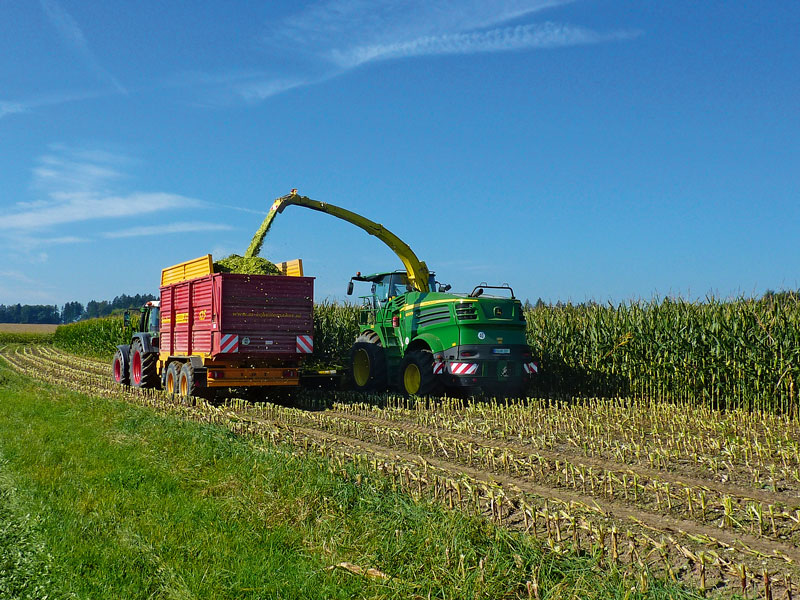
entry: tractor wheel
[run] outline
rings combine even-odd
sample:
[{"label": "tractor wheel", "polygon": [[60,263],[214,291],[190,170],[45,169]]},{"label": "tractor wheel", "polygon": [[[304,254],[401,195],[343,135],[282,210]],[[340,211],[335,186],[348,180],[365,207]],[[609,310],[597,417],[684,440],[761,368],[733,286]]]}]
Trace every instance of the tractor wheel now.
[{"label": "tractor wheel", "polygon": [[426,350],[408,351],[401,362],[399,389],[408,395],[425,396],[436,394],[441,388],[441,380],[434,374],[433,367],[434,363],[432,353]]},{"label": "tractor wheel", "polygon": [[125,367],[124,358],[121,351],[118,349],[112,362],[112,378],[117,384],[128,385],[130,381],[129,374]]},{"label": "tractor wheel", "polygon": [[158,386],[158,376],[156,362],[156,355],[153,353],[144,353],[141,339],[135,339],[131,347],[130,356],[130,381],[133,386],[139,388],[153,388]]},{"label": "tractor wheel", "polygon": [[376,333],[360,335],[352,347],[350,355],[350,361],[354,387],[357,391],[381,391],[387,388],[387,368],[385,354]]},{"label": "tractor wheel", "polygon": [[168,366],[165,378],[165,391],[170,395],[174,395],[178,393],[179,387],[179,382],[181,367],[181,363],[176,361],[171,361]]}]

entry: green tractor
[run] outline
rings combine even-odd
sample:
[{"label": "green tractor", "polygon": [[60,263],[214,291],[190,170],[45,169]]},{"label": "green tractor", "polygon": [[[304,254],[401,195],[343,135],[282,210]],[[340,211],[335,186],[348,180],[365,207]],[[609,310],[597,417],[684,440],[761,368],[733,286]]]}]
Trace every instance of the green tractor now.
[{"label": "green tractor", "polygon": [[[370,294],[361,297],[360,333],[351,349],[350,363],[354,388],[363,391],[381,391],[390,388],[412,395],[429,395],[456,390],[506,396],[518,395],[523,392],[529,380],[538,370],[526,341],[526,324],[522,305],[508,285],[494,286],[482,284],[465,294],[449,293],[450,286],[441,285],[407,245],[384,227],[348,210],[299,195],[295,191],[275,201],[260,230],[266,234],[275,216],[291,204],[326,213],[349,222],[377,237],[391,248],[405,266],[405,270],[351,277],[347,295],[353,294],[354,282],[370,283]],[[253,240],[259,248],[261,240]]]}]

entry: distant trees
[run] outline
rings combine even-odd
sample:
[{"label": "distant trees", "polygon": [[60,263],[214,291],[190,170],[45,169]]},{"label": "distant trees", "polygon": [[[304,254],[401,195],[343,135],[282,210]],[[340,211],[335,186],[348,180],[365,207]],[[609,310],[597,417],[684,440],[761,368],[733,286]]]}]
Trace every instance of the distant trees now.
[{"label": "distant trees", "polygon": [[80,302],[75,301],[66,303],[62,308],[61,315],[61,323],[71,323],[80,320],[84,313],[84,307]]},{"label": "distant trees", "polygon": [[132,296],[121,294],[110,301],[106,300],[99,301],[93,300],[89,301],[84,309],[83,303],[75,301],[65,303],[60,311],[57,305],[6,305],[0,304],[0,323],[51,324],[71,323],[80,320],[106,316],[129,309],[137,309],[148,301],[155,300],[156,296],[149,294],[136,294]]},{"label": "distant trees", "polygon": [[0,305],[0,322],[11,323],[42,324],[57,324],[61,322],[61,318],[59,310],[56,305],[25,305],[17,304],[15,305]]}]

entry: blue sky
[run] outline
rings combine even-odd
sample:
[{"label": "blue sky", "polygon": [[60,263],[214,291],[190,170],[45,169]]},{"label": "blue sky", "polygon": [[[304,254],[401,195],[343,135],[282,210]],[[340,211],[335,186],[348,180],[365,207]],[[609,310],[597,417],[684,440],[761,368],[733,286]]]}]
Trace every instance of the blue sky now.
[{"label": "blue sky", "polygon": [[[157,290],[161,268],[204,254],[243,253],[272,200],[296,186],[302,194],[349,208],[384,224],[410,244],[443,281],[465,291],[480,282],[511,284],[522,299],[615,301],[669,295],[699,298],[800,288],[800,109],[800,4],[793,2],[550,0],[322,0],[315,2],[204,2],[34,0],[0,2],[0,253],[0,303],[57,303]],[[333,218],[292,206],[278,217],[261,254],[274,261],[303,257],[307,273],[316,277],[316,298],[342,298],[351,274],[398,268],[401,263],[373,237]]]}]

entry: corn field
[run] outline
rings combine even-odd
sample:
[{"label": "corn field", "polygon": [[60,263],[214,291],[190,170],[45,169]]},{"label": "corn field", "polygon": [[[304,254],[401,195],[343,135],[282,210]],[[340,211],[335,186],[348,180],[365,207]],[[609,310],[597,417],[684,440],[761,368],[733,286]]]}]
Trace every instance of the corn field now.
[{"label": "corn field", "polygon": [[800,369],[800,298],[791,296],[776,300],[755,300],[690,302],[670,299],[610,306],[593,305],[589,306],[544,307],[527,311],[527,337],[535,355],[541,357],[541,375],[537,383],[537,392],[564,395],[635,395],[673,399],[693,399],[718,407],[737,407],[767,409],[794,414],[797,410]]}]

